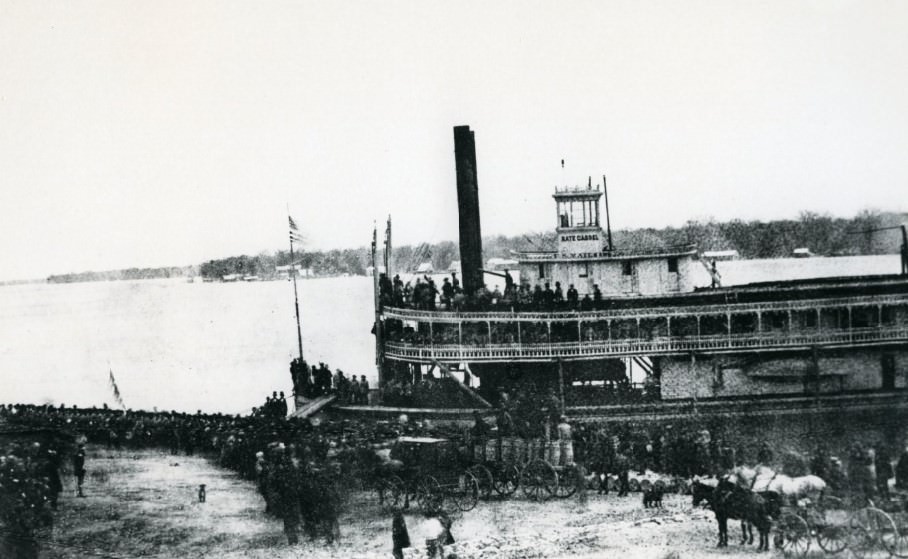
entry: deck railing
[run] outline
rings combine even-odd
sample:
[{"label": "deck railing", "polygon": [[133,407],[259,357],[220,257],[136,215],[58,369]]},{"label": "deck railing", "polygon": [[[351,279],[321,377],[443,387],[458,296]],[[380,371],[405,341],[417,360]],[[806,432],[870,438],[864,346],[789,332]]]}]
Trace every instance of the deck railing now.
[{"label": "deck railing", "polygon": [[392,359],[422,362],[438,361],[449,362],[547,361],[558,358],[576,360],[643,355],[664,355],[698,353],[725,353],[745,350],[764,351],[818,347],[867,346],[897,343],[908,343],[908,325],[897,325],[841,330],[824,330],[783,334],[742,334],[699,336],[679,336],[656,338],[649,340],[634,339],[574,342],[471,345],[421,345],[399,342],[386,342],[385,356]]},{"label": "deck railing", "polygon": [[422,322],[445,323],[476,322],[576,322],[580,320],[587,322],[604,320],[661,317],[674,317],[738,314],[767,311],[793,311],[885,305],[908,305],[908,294],[805,299],[748,303],[733,303],[680,306],[657,306],[625,309],[582,311],[527,311],[513,312],[509,311],[465,312],[431,311],[387,307],[382,313],[386,318]]}]

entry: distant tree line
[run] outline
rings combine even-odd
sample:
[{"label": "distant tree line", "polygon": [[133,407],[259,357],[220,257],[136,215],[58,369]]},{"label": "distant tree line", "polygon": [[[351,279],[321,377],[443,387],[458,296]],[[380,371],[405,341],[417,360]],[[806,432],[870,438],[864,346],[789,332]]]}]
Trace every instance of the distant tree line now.
[{"label": "distant tree line", "polygon": [[174,278],[193,277],[198,274],[198,266],[179,267],[137,268],[103,271],[88,272],[52,275],[47,278],[47,283],[66,283],[100,281],[134,280],[145,279]]},{"label": "distant tree line", "polygon": [[[790,257],[796,248],[806,247],[815,255],[834,256],[898,253],[901,245],[901,234],[896,230],[861,233],[869,230],[898,225],[908,222],[908,214],[865,210],[850,218],[839,218],[812,212],[801,212],[797,219],[777,220],[767,222],[735,220],[720,222],[713,219],[691,220],[680,227],[625,229],[612,231],[615,249],[631,250],[695,243],[700,251],[737,250],[742,259]],[[362,247],[355,249],[305,252],[297,257],[297,262],[317,276],[343,275],[363,275],[371,264],[369,248]],[[458,243],[450,241],[393,247],[391,263],[393,271],[412,271],[424,262],[431,262],[435,271],[448,270],[452,263],[460,259]],[[201,266],[202,277],[219,278],[230,273],[268,277],[275,273],[275,266],[290,264],[289,251],[279,251],[271,254],[263,253],[257,256],[241,256],[209,261]],[[494,258],[513,259],[515,251],[554,250],[556,243],[555,231],[514,236],[490,236],[483,239],[483,260]]]},{"label": "distant tree line", "polygon": [[[908,223],[908,214],[865,210],[850,218],[839,218],[812,212],[803,212],[795,219],[764,222],[736,220],[721,222],[711,219],[689,221],[680,227],[625,229],[613,231],[614,246],[618,249],[631,250],[694,243],[701,251],[724,250],[737,250],[742,259],[789,257],[796,248],[805,247],[817,255],[832,256],[898,253],[902,236],[895,230],[867,233],[860,232]],[[196,267],[145,268],[49,276],[48,282],[105,281],[125,279],[139,279],[201,276],[210,279],[219,279],[232,274],[270,279],[278,277],[277,267],[289,265],[291,261],[289,251],[281,250],[270,253],[264,252],[254,256],[243,255],[211,260]],[[364,275],[371,264],[370,249],[365,247],[324,251],[303,251],[294,255],[296,263],[317,276]],[[391,263],[394,272],[415,270],[422,263],[431,262],[435,271],[449,270],[452,263],[460,259],[458,243],[450,241],[393,247]],[[515,251],[554,250],[556,243],[555,231],[512,236],[490,236],[483,239],[483,260],[493,258],[514,258]]]}]

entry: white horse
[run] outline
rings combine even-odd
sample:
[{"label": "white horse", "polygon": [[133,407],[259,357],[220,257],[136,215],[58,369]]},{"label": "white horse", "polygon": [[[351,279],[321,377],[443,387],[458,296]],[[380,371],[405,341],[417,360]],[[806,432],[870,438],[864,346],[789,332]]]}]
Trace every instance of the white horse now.
[{"label": "white horse", "polygon": [[825,481],[814,475],[791,477],[784,474],[780,474],[765,465],[758,465],[755,469],[739,465],[727,478],[733,483],[756,492],[772,491],[782,496],[797,499],[808,497],[814,498],[826,489],[827,485]]}]

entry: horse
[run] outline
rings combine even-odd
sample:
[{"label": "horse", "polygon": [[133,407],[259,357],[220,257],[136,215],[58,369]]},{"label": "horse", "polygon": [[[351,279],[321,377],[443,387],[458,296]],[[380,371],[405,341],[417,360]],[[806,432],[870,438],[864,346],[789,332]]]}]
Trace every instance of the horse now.
[{"label": "horse", "polygon": [[[759,551],[769,550],[769,534],[772,524],[772,518],[778,515],[780,502],[772,493],[762,495],[741,487],[735,483],[724,479],[718,481],[715,488],[695,480],[692,489],[694,507],[704,500],[708,502],[716,517],[719,528],[719,547],[728,547],[727,522],[728,518],[742,520],[742,533],[745,537],[741,544],[747,542],[746,531],[747,523],[757,527],[759,534]],[[750,538],[752,543],[752,530]]]},{"label": "horse", "polygon": [[736,467],[728,477],[729,481],[741,487],[758,493],[771,492],[778,494],[787,500],[793,501],[807,497],[813,498],[817,497],[826,489],[827,485],[823,479],[815,475],[806,475],[794,477],[778,473],[770,468],[761,465],[754,469],[743,466]]},{"label": "horse", "polygon": [[[720,480],[713,478],[698,479],[694,478],[691,483],[692,505],[695,507],[699,506],[701,502],[705,502],[711,506],[711,501]],[[742,534],[741,545],[753,543],[753,539],[752,526],[742,519],[741,524],[741,530]],[[722,545],[721,531],[720,533],[720,548]],[[725,542],[727,546],[727,535]]]}]

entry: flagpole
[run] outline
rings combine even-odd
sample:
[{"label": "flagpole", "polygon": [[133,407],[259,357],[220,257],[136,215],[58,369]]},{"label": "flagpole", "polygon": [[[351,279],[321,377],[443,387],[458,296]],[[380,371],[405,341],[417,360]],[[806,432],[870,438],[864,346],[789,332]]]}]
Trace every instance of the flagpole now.
[{"label": "flagpole", "polygon": [[381,307],[379,291],[380,290],[378,276],[379,278],[377,252],[377,226],[373,227],[373,237],[371,247],[371,255],[373,275],[373,291],[375,310],[375,314],[374,329],[376,345],[376,365],[377,369],[379,386],[382,386],[384,380],[382,372],[383,366],[383,351],[381,315]]},{"label": "flagpole", "polygon": [[290,270],[294,291],[294,300],[298,340],[299,358],[301,364],[303,360],[303,346],[301,332],[300,317],[297,286],[296,279],[296,269],[293,244],[294,232],[297,228],[291,217],[287,214],[290,226],[289,243],[290,241]]}]

